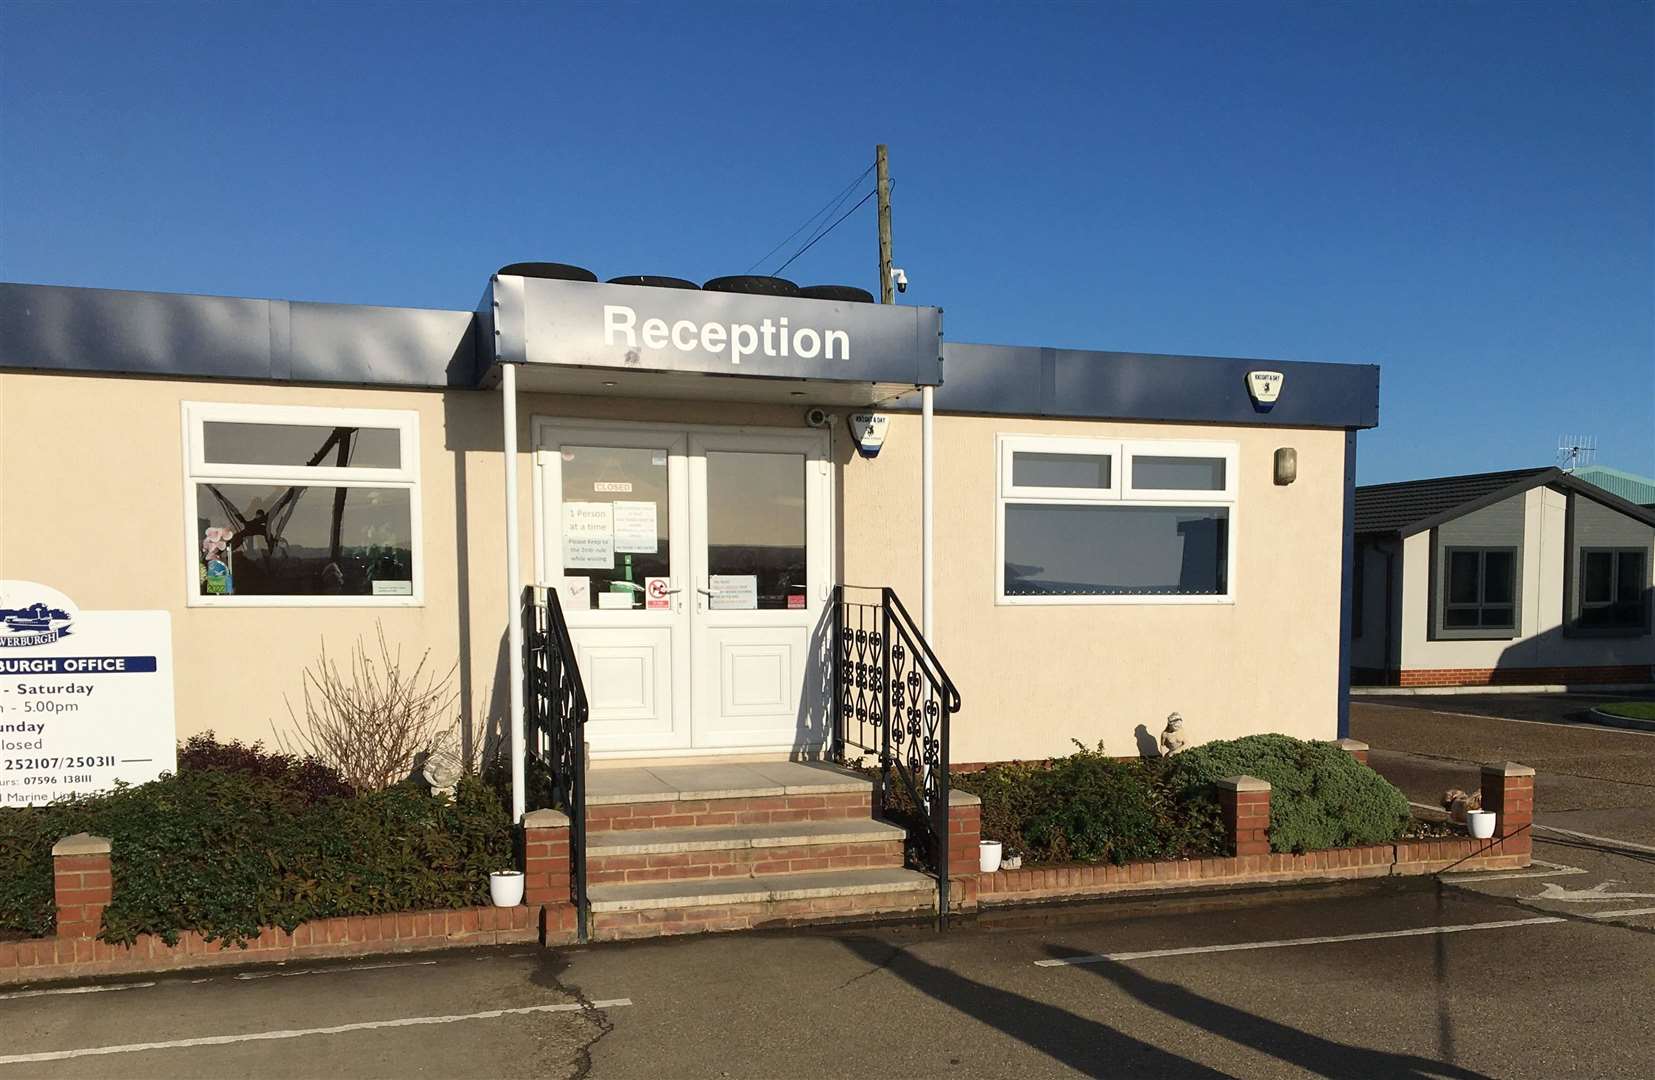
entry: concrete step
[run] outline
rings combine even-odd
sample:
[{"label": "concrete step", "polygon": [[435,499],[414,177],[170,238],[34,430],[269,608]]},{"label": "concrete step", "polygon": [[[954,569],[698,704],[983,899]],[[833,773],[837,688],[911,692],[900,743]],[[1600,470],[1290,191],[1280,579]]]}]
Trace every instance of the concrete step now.
[{"label": "concrete step", "polygon": [[838,819],[714,827],[595,831],[588,835],[587,866],[588,883],[593,885],[703,879],[878,867],[902,867],[904,856],[904,830],[898,826],[870,819]]},{"label": "concrete step", "polygon": [[587,779],[587,824],[589,832],[778,824],[786,822],[840,820],[872,817],[872,780],[828,764],[776,762],[593,769]]},{"label": "concrete step", "polygon": [[899,868],[868,869],[762,875],[755,877],[589,886],[588,894],[593,916],[593,938],[605,940],[719,931],[889,915],[935,912],[936,880],[920,872]]}]

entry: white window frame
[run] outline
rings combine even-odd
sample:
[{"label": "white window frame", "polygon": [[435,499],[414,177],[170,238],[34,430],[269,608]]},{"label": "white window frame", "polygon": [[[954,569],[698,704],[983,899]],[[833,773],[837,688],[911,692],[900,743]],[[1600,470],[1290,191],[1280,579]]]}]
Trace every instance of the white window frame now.
[{"label": "white window frame", "polygon": [[[187,401],[182,404],[184,503],[184,546],[186,607],[418,607],[424,605],[422,519],[418,414],[411,410],[369,409]],[[237,484],[299,484],[316,487],[400,488],[409,491],[412,593],[400,596],[274,595],[200,595],[197,485],[210,483]],[[204,425],[209,422],[258,423],[276,425],[342,426],[396,429],[399,433],[399,467],[393,468],[207,463],[204,454]]]},{"label": "white window frame", "polygon": [[[1198,440],[1135,440],[1000,433],[996,440],[996,545],[993,571],[995,603],[1002,606],[1092,605],[1226,605],[1235,603],[1240,495],[1238,469],[1240,444],[1228,441]],[[1120,595],[1008,595],[1005,591],[1005,508],[1009,505],[1061,505],[1214,507],[1227,509],[1227,540],[1226,593],[1211,595],[1136,594]],[[1019,486],[1012,484],[1012,453],[1017,452],[1112,455],[1110,487],[1092,489]],[[1134,488],[1131,473],[1133,455],[1224,459],[1226,489],[1193,491]]]}]

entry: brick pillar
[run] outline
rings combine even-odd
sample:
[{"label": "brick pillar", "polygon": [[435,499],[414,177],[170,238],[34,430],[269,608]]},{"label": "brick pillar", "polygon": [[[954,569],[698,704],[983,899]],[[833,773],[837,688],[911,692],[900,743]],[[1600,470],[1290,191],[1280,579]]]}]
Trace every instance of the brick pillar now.
[{"label": "brick pillar", "polygon": [[1482,809],[1492,811],[1497,815],[1494,836],[1499,840],[1503,853],[1527,855],[1532,851],[1532,831],[1534,804],[1533,790],[1535,771],[1532,767],[1510,762],[1483,765],[1481,772]]},{"label": "brick pillar", "polygon": [[570,904],[570,865],[569,819],[565,814],[551,809],[541,809],[526,814],[523,820],[524,838],[525,903],[532,905]]},{"label": "brick pillar", "polygon": [[54,891],[56,910],[56,935],[63,938],[93,938],[100,932],[104,910],[111,902],[113,889],[109,839],[82,833],[60,839],[53,847]]},{"label": "brick pillar", "polygon": [[949,796],[948,860],[950,884],[950,907],[955,910],[975,910],[978,902],[979,848],[981,837],[981,799],[974,794],[950,788]]},{"label": "brick pillar", "polygon": [[1364,765],[1368,764],[1369,744],[1350,738],[1342,738],[1334,741],[1334,745],[1346,751],[1360,763]]},{"label": "brick pillar", "polygon": [[1217,792],[1232,851],[1237,856],[1269,854],[1270,783],[1257,778],[1243,775],[1217,781]]}]

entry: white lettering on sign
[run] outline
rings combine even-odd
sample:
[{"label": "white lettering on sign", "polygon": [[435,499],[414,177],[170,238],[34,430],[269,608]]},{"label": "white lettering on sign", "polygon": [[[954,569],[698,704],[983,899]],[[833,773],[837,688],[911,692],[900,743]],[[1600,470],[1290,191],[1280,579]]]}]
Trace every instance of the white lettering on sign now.
[{"label": "white lettering on sign", "polygon": [[640,323],[636,309],[623,305],[605,305],[603,311],[605,345],[660,350],[670,347],[683,352],[704,351],[728,356],[732,364],[740,364],[745,357],[783,358],[795,355],[803,359],[849,360],[851,355],[849,332],[844,330],[819,330],[808,327],[790,330],[786,316],[775,322],[767,318],[756,325],[747,323],[728,324],[709,322],[700,324],[687,320],[679,320],[670,325],[658,318],[646,318]]},{"label": "white lettering on sign", "polygon": [[176,768],[169,613],[162,611],[80,611],[62,592],[31,581],[0,581],[0,806],[41,805],[63,797],[107,791],[118,782],[142,784]]}]

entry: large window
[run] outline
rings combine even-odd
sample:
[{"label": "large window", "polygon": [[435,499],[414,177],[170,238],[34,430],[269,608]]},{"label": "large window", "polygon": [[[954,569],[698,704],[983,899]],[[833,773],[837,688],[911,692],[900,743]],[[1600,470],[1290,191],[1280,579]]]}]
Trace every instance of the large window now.
[{"label": "large window", "polygon": [[1236,447],[1234,443],[1184,442],[1126,442],[1078,438],[1002,436],[999,441],[999,549],[997,595],[1001,603],[1224,602],[1231,599],[1234,556],[1231,538],[1236,499]]},{"label": "large window", "polygon": [[420,603],[418,456],[417,416],[413,412],[197,403],[183,405],[187,469],[186,502],[190,603],[202,605],[404,605]]},{"label": "large window", "polygon": [[1516,629],[1516,583],[1517,553],[1515,548],[1483,548],[1449,547],[1444,549],[1444,580],[1442,628],[1449,631],[1466,630],[1509,631],[1514,634]]},{"label": "large window", "polygon": [[1577,627],[1584,630],[1642,631],[1648,626],[1648,592],[1649,588],[1648,551],[1641,549],[1586,548],[1580,551]]}]

